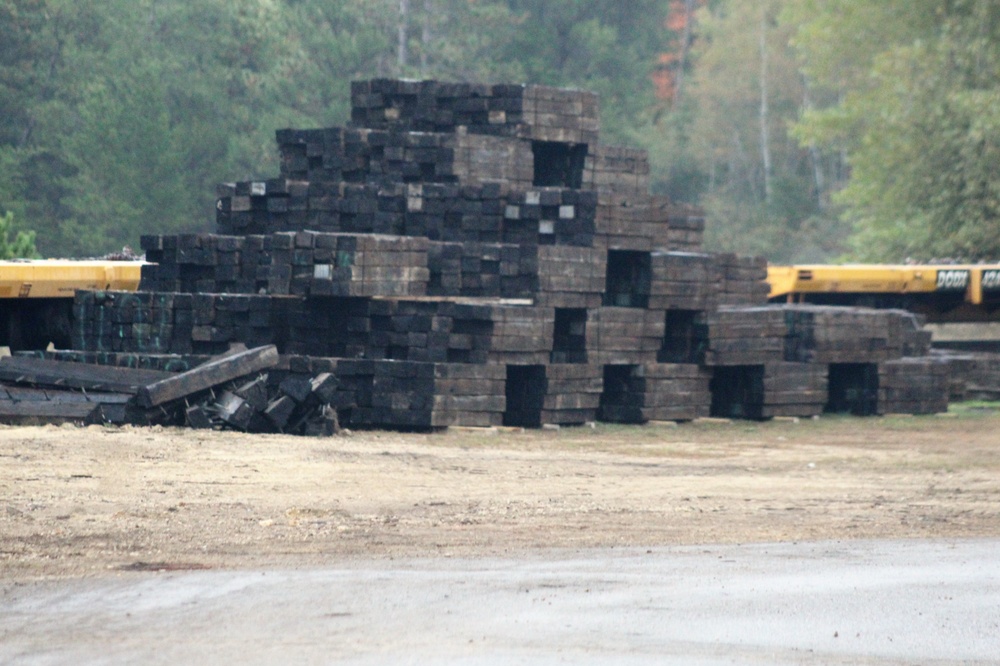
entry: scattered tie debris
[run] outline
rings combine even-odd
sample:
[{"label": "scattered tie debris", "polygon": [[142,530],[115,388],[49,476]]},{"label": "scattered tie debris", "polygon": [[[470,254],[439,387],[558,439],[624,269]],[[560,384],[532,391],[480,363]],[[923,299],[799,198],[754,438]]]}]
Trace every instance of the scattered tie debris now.
[{"label": "scattered tie debris", "polygon": [[5,423],[24,424],[60,423],[162,425],[321,436],[334,435],[339,429],[336,410],[338,381],[331,373],[323,373],[312,377],[285,372],[271,372],[280,364],[277,349],[273,345],[247,350],[237,350],[211,359],[186,371],[176,373],[20,356],[0,358],[0,417]]}]

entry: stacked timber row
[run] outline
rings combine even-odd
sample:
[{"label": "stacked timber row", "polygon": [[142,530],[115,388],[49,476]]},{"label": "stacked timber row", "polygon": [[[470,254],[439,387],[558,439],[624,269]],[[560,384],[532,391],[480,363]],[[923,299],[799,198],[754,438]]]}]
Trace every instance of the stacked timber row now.
[{"label": "stacked timber row", "polygon": [[790,360],[819,363],[877,363],[900,358],[905,355],[922,356],[929,353],[930,343],[929,337],[923,331],[916,315],[902,310],[874,310],[859,308],[802,305],[787,309],[788,339],[786,345],[786,357]]},{"label": "stacked timber row", "polygon": [[[698,251],[702,246],[702,242],[705,225],[704,213],[699,209],[691,206],[677,205],[662,197],[654,198],[653,218],[661,221],[658,227],[665,229],[666,237],[665,242],[654,243],[654,248],[670,248],[682,251]],[[755,257],[748,260],[766,263],[762,257]]]},{"label": "stacked timber row", "polygon": [[[871,412],[938,409],[936,375],[919,362],[893,363],[926,352],[926,342],[905,317],[858,310],[767,305],[766,265],[761,259],[703,252],[703,211],[649,194],[649,159],[644,151],[600,144],[597,97],[591,93],[531,86],[376,80],[353,84],[350,127],[278,130],[279,172],[276,177],[219,186],[215,234],[144,237],[148,260],[139,294],[83,292],[77,296],[73,339],[76,355],[113,364],[197,366],[195,360],[235,345],[273,344],[284,360],[269,372],[268,386],[286,386],[271,414],[294,424],[296,390],[327,374],[322,397],[343,424],[357,427],[532,426],[607,421],[687,420],[711,414],[752,418],[814,415],[825,409]],[[260,397],[237,386],[208,419],[245,420],[245,404]],[[903,376],[926,387],[927,394],[902,393]]]},{"label": "stacked timber row", "polygon": [[950,379],[950,398],[954,400],[1000,400],[1000,354],[985,352],[935,351],[936,357],[948,364]]},{"label": "stacked timber row", "polygon": [[[220,197],[217,205],[218,231],[224,235],[263,234],[307,228],[319,232],[371,233],[425,237],[433,240],[460,241],[464,238],[487,242],[500,242],[504,236],[503,220],[506,198],[501,197],[503,190],[495,184],[458,186],[438,183],[380,186],[375,184],[320,182],[301,183],[282,179],[222,185],[216,190]],[[261,194],[242,196],[236,193],[243,190]],[[298,196],[290,195],[304,186],[305,190]],[[516,234],[517,226],[509,234]]]},{"label": "stacked timber row", "polygon": [[443,242],[431,241],[428,250],[428,268],[430,273],[427,290],[428,295],[437,296],[455,295],[475,297],[516,298],[531,299],[538,289],[539,274],[538,265],[538,252],[536,248],[516,244]]},{"label": "stacked timber row", "polygon": [[288,302],[269,297],[241,294],[138,292],[97,292],[79,291],[74,299],[74,325],[72,336],[74,349],[95,352],[120,352],[146,354],[212,355],[226,351],[232,343],[238,342],[251,347],[281,342],[275,335],[283,329],[284,309]]},{"label": "stacked timber row", "polygon": [[619,183],[617,190],[626,193],[618,193],[614,190],[599,193],[595,229],[594,246],[604,249],[647,251],[669,248],[682,251],[696,251],[701,248],[705,222],[703,214],[698,208],[676,205],[664,197],[649,197],[635,191],[629,191],[627,184]]},{"label": "stacked timber row", "polygon": [[[676,309],[706,312],[715,309],[719,299],[722,284],[719,266],[714,255],[678,252],[654,252],[651,256],[651,292],[649,302],[650,307],[662,309]],[[759,276],[750,276],[746,281],[761,280]],[[766,301],[766,293],[763,299],[758,298],[756,302],[760,303]]]},{"label": "stacked timber row", "polygon": [[586,364],[551,364],[547,365],[507,365],[506,380],[506,402],[504,424],[525,427],[537,427],[548,424],[577,425],[596,420],[603,389],[603,370],[601,366]]},{"label": "stacked timber row", "polygon": [[612,365],[642,363],[654,363],[663,344],[665,324],[665,319],[662,311],[628,308],[602,307],[588,311],[588,325],[587,352],[589,362],[604,365]]},{"label": "stacked timber row", "polygon": [[184,234],[176,236],[142,236],[141,246],[149,263],[142,267],[142,289],[148,291],[198,293],[256,293],[267,286],[271,259],[271,238],[263,236],[227,236],[208,234]]},{"label": "stacked timber row", "polygon": [[604,196],[613,195],[625,195],[646,198],[649,188],[650,165],[645,151],[627,148],[601,146],[587,161],[587,168],[584,181],[592,183],[594,191]]},{"label": "stacked timber row", "polygon": [[706,314],[694,329],[701,362],[709,367],[728,366],[760,366],[785,360],[785,339],[787,335],[786,308],[778,306],[759,306],[755,307],[727,307]]},{"label": "stacked timber row", "polygon": [[508,85],[490,85],[428,81],[378,80],[353,82],[351,90],[352,125],[368,128],[389,128],[412,132],[451,132],[464,128],[471,133],[487,135],[513,136],[572,144],[596,144],[598,133],[598,97],[593,93],[536,86]]},{"label": "stacked timber row", "polygon": [[778,416],[815,416],[821,414],[827,406],[828,386],[828,367],[822,364],[809,364],[788,362],[765,364],[763,378],[763,399],[760,409],[760,416],[764,418]]},{"label": "stacked timber row", "polygon": [[567,343],[575,350],[583,349],[582,343],[573,337],[582,335],[579,328],[572,324],[567,327],[564,317],[557,316],[557,312],[550,308],[499,304],[489,306],[489,317],[492,324],[492,336],[489,362],[504,365],[542,365],[549,363],[586,362],[585,357],[571,356],[559,358],[555,352],[561,335],[570,337]]},{"label": "stacked timber row", "polygon": [[781,416],[813,416],[821,414],[826,409],[828,380],[826,366],[817,364],[774,362],[761,365],[725,366],[716,368],[712,380],[712,413],[717,416],[760,419]]},{"label": "stacked timber row", "polygon": [[936,359],[924,357],[922,358],[907,358],[880,363],[878,369],[878,413],[883,414],[901,413],[905,414],[945,412],[947,408],[949,377],[947,364]]},{"label": "stacked timber row", "polygon": [[371,296],[418,296],[426,294],[429,277],[428,260],[428,240],[396,236],[316,233],[304,231],[295,233],[278,233],[273,236],[268,286],[269,293],[320,296],[364,297]]},{"label": "stacked timber row", "polygon": [[607,279],[607,254],[592,248],[584,248],[565,246],[538,246],[537,251],[538,286],[534,296],[536,305],[563,308],[592,308],[602,305]]},{"label": "stacked timber row", "polygon": [[[273,234],[246,237],[209,234],[187,234],[180,236],[143,236],[140,243],[150,262],[142,267],[142,289],[148,291],[200,293],[308,293],[308,281],[315,278],[341,283],[344,291],[363,291],[357,284],[365,264],[358,262],[354,256],[359,250],[396,255],[385,268],[400,268],[394,278],[403,283],[424,281],[423,270],[428,270],[426,292],[431,295],[481,296],[503,298],[531,298],[538,288],[539,272],[539,246],[504,243],[471,243],[432,241],[423,238],[365,234],[277,232]],[[363,260],[389,262],[387,258],[362,255]],[[333,267],[328,274],[325,268],[309,271],[316,264]],[[179,251],[178,245],[190,247]],[[544,249],[554,252],[555,246]],[[403,252],[417,253],[399,256]],[[243,277],[231,278],[234,273]]]},{"label": "stacked timber row", "polygon": [[554,187],[531,188],[523,193],[511,193],[508,197],[502,224],[503,242],[525,244],[592,246],[594,238],[597,198],[594,193]]},{"label": "stacked timber row", "polygon": [[709,416],[712,399],[710,389],[711,373],[705,368],[692,364],[673,364],[648,363],[636,365],[606,365],[604,371],[604,383],[600,406],[599,418],[605,421],[625,423],[642,423],[650,421],[684,421]]},{"label": "stacked timber row", "polygon": [[450,302],[419,302],[378,300],[371,302],[369,345],[364,354],[366,358],[486,364],[493,349],[494,337],[493,310],[491,306]]},{"label": "stacked timber row", "polygon": [[[143,292],[80,292],[75,298],[75,347],[83,352],[105,353],[121,352],[138,360],[139,355],[209,355],[225,351],[233,343],[252,341],[278,345],[285,353],[322,357],[464,363],[508,363],[547,364],[552,353],[556,319],[552,308],[527,307],[496,302],[472,302],[468,299],[444,300],[411,300],[376,298],[319,298],[309,299],[231,294],[170,294]],[[579,334],[579,350],[586,351],[582,330]]]},{"label": "stacked timber row", "polygon": [[336,372],[343,386],[350,388],[354,404],[345,412],[351,422],[363,424],[387,424],[407,428],[432,428],[456,425],[482,427],[494,426],[503,424],[506,403],[504,396],[506,373],[504,366],[400,362],[383,362],[361,359],[342,359],[336,363]]},{"label": "stacked timber row", "polygon": [[[607,252],[592,248],[531,243],[441,242],[415,237],[355,233],[323,233],[307,232],[278,232],[265,236],[251,236],[254,252],[217,252],[216,247],[245,247],[244,237],[207,234],[176,236],[143,236],[142,245],[150,259],[158,259],[159,264],[144,266],[141,288],[145,291],[173,291],[203,293],[257,293],[336,296],[475,296],[499,298],[538,298],[542,304],[565,307],[594,307],[601,304],[606,281]],[[241,269],[255,277],[236,281],[216,278],[230,268]],[[172,249],[181,244],[197,248],[197,252],[178,252]]]},{"label": "stacked timber row", "polygon": [[720,285],[719,290],[719,302],[723,305],[738,305],[759,303],[767,299],[768,295],[767,274],[767,263],[762,257],[742,257],[729,253],[715,255],[716,262],[719,270]]},{"label": "stacked timber row", "polygon": [[[384,194],[413,193],[412,189],[398,187],[398,183],[467,183],[485,180],[530,184],[532,176],[527,146],[467,132],[409,132],[396,127],[391,129],[335,128],[320,130],[281,130],[276,134],[282,163],[280,177],[269,182],[270,188],[236,186],[232,193],[239,197],[266,197],[270,194],[277,202],[269,206],[253,206],[254,201],[244,198],[236,201],[232,211],[255,211],[280,212],[282,195],[287,195],[290,213],[323,209],[303,199],[336,196],[334,189],[304,188],[295,183],[364,183],[374,179],[391,186],[382,190]],[[494,200],[496,190],[492,188],[482,193],[484,201]],[[482,151],[494,153],[488,160],[481,157]],[[248,216],[236,216],[237,223]]]}]

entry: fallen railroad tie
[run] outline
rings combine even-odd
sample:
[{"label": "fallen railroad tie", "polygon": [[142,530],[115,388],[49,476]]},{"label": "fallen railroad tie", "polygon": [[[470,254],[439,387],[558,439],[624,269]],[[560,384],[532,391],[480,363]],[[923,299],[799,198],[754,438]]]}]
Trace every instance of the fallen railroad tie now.
[{"label": "fallen railroad tie", "polygon": [[102,424],[105,420],[101,403],[89,402],[65,401],[20,401],[0,400],[0,422],[11,425],[32,425],[74,423],[82,423],[86,425]]},{"label": "fallen railroad tie", "polygon": [[275,346],[270,345],[235,353],[223,355],[185,372],[170,376],[144,386],[137,391],[136,404],[144,408],[150,408],[191,395],[246,375],[275,366],[278,362],[278,353]]},{"label": "fallen railroad tie", "polygon": [[0,358],[0,381],[32,386],[60,388],[69,388],[135,394],[142,388],[168,378],[173,377],[173,373],[152,370],[112,367],[66,361],[57,361],[26,356],[9,356]]}]

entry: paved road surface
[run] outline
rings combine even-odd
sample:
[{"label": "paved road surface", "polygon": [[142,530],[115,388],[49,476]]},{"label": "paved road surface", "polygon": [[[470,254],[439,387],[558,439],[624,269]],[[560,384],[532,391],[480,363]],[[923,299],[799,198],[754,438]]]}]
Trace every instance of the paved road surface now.
[{"label": "paved road surface", "polygon": [[301,571],[117,573],[98,579],[0,584],[0,664],[206,663],[277,664],[769,664],[1000,664],[1000,539],[959,541],[837,542],[563,552],[511,560],[454,560],[445,558],[372,563],[332,562],[329,569]]}]

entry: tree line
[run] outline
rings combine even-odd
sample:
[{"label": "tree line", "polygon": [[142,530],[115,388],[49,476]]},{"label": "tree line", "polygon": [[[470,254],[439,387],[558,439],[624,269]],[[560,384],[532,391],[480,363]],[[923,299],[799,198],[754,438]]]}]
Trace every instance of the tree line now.
[{"label": "tree line", "polygon": [[212,230],[215,182],[265,177],[276,173],[275,128],[342,125],[349,119],[349,81],[380,76],[495,82],[526,82],[591,89],[601,95],[602,141],[649,149],[655,190],[709,210],[709,247],[764,255],[774,261],[822,261],[844,256],[874,260],[960,256],[972,259],[1000,257],[998,179],[992,166],[1000,125],[998,12],[985,0],[600,0],[0,0],[0,210],[11,233],[33,230],[38,250],[46,256],[89,256],[136,244],[139,234]]}]

